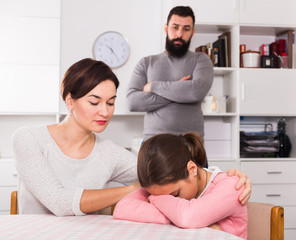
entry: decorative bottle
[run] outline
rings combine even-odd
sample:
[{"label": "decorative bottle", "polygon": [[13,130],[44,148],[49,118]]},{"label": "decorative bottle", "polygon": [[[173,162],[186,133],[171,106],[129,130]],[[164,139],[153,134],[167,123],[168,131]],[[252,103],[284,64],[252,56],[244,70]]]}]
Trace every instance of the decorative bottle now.
[{"label": "decorative bottle", "polygon": [[291,142],[287,134],[286,133],[286,122],[284,118],[280,118],[278,121],[277,126],[277,135],[275,138],[279,140],[280,145],[279,146],[278,156],[281,157],[289,157],[291,150]]}]

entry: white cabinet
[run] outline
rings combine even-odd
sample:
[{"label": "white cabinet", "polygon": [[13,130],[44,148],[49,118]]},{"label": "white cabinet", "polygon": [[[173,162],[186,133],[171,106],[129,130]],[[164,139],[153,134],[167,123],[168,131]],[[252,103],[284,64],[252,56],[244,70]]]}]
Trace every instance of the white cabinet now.
[{"label": "white cabinet", "polygon": [[280,161],[263,161],[259,159],[256,159],[252,161],[245,161],[241,162],[241,170],[247,174],[252,181],[252,195],[250,201],[270,203],[276,205],[280,205],[284,207],[285,221],[284,220],[285,228],[285,239],[292,239],[294,238],[288,237],[295,228],[296,230],[296,174],[295,176],[296,162],[294,161],[286,161],[288,160]]},{"label": "white cabinet", "polygon": [[55,114],[58,113],[59,101],[59,84],[58,80],[59,76],[59,69],[58,65],[30,65],[8,64],[0,64],[0,79],[1,83],[0,94],[0,113],[5,113],[9,114],[14,113],[51,113]]},{"label": "white cabinet", "polygon": [[253,180],[253,183],[264,183],[262,184],[275,183],[279,184],[286,183],[295,183],[296,185],[296,177],[295,172],[296,166],[296,162],[293,161],[289,162],[286,161],[268,162],[269,161],[263,162],[259,160],[258,162],[243,162],[242,161],[241,166],[244,171],[248,173],[248,177]]},{"label": "white cabinet", "polygon": [[[59,0],[43,1],[44,4],[34,3],[34,7],[30,8],[20,0],[14,1],[14,4],[18,5],[17,10],[11,2],[7,0],[1,5],[0,16],[0,30],[1,34],[0,45],[0,80],[1,84],[0,93],[0,113],[54,113],[58,113],[59,79],[59,47],[60,37]],[[49,5],[50,7],[44,8]]]},{"label": "white cabinet", "polygon": [[292,69],[241,69],[239,81],[240,83],[240,114],[243,115],[277,116],[285,116],[296,115],[296,105],[292,104],[294,100],[296,85],[296,71]]},{"label": "white cabinet", "polygon": [[260,24],[275,25],[296,25],[296,19],[295,10],[296,4],[294,0],[283,0],[279,1],[261,0],[260,1],[256,0],[239,0],[240,10],[240,23],[244,23],[251,24],[249,23],[260,25]]},{"label": "white cabinet", "polygon": [[[263,43],[268,44],[274,42],[278,34],[285,31],[296,29],[296,17],[291,12],[296,3],[289,1],[284,1],[285,9],[291,8],[284,13],[280,12],[281,16],[286,15],[279,21],[265,17],[278,11],[274,7],[280,4],[275,1],[249,1],[238,1],[240,6],[239,22],[229,20],[228,23],[221,21],[217,24],[207,20],[196,23],[196,33],[192,39],[190,48],[193,52],[196,47],[216,41],[221,34],[227,31],[231,32],[231,67],[221,68],[217,67],[213,68],[215,73],[213,85],[208,94],[215,96],[228,96],[227,111],[223,114],[216,113],[210,114],[205,114],[205,143],[209,164],[218,166],[223,170],[233,167],[240,167],[243,172],[247,173],[253,183],[252,201],[267,202],[284,206],[285,210],[285,227],[286,239],[294,239],[290,237],[296,228],[295,222],[296,200],[296,178],[294,174],[296,170],[296,108],[295,104],[296,74],[296,69],[240,68],[240,44],[246,44],[246,49],[258,51]],[[289,158],[256,158],[240,158],[240,124],[248,122],[267,122],[272,124],[273,130],[277,131],[277,119],[283,116],[286,120],[286,130],[292,144],[292,150]],[[264,5],[273,6],[273,13],[266,13]],[[189,6],[201,3],[196,1]],[[291,20],[288,24],[286,14]],[[227,11],[233,10],[231,5]],[[279,12],[282,6],[278,6]]]},{"label": "white cabinet", "polygon": [[235,161],[237,160],[237,153],[235,149],[237,148],[237,142],[233,140],[236,139],[234,130],[237,125],[237,120],[235,116],[233,116],[230,112],[229,117],[226,112],[225,114],[218,115],[220,114],[206,115],[205,118],[205,132],[204,141],[205,147],[209,161],[222,161],[233,162],[232,166],[235,165]]},{"label": "white cabinet", "polygon": [[10,195],[12,191],[17,190],[17,175],[14,163],[15,162],[11,159],[1,159],[0,162],[0,210],[0,214],[9,214],[10,208]]},{"label": "white cabinet", "polygon": [[[271,123],[275,132],[277,129],[277,120],[283,116],[286,120],[287,134],[292,142],[292,150],[289,158],[266,158],[262,159],[248,158],[238,158],[241,163],[241,170],[249,176],[253,184],[251,201],[264,202],[283,206],[285,213],[285,239],[291,240],[295,238],[296,220],[295,222],[296,200],[296,179],[295,175],[296,165],[296,152],[295,148],[296,144],[296,108],[293,103],[294,102],[296,85],[296,69],[266,69],[261,68],[253,69],[239,68],[238,89],[238,113],[240,117],[239,124],[251,123],[250,125],[258,123]],[[287,17],[286,16],[279,21],[278,24],[274,24],[274,19],[270,20],[267,16],[263,22],[261,18],[265,14],[269,15],[270,13],[263,12],[261,16],[257,9],[264,10],[256,5],[256,11],[240,15],[241,19],[244,23],[239,25],[239,44],[246,44],[246,49],[258,51],[261,44],[271,43],[275,40],[278,33],[289,30],[295,30],[296,26],[295,21],[293,27],[293,18],[291,14],[285,13],[291,18],[290,25],[286,27],[281,27],[281,24],[289,24],[283,20]],[[276,1],[270,1],[272,6]],[[264,1],[256,2],[260,5]],[[248,21],[247,18],[252,18],[252,21]],[[288,6],[296,5],[294,3]],[[279,12],[281,7],[279,5]],[[264,26],[260,25],[267,24]]]}]

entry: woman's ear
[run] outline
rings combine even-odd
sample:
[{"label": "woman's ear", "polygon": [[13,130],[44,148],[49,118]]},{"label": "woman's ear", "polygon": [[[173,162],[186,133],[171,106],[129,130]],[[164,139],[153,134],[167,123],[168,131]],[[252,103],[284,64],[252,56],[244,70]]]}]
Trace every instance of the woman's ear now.
[{"label": "woman's ear", "polygon": [[197,174],[198,169],[196,164],[191,160],[187,163],[187,169],[188,171],[190,176],[196,176]]},{"label": "woman's ear", "polygon": [[71,96],[71,93],[68,93],[65,99],[65,102],[67,107],[70,112],[72,111],[73,107],[73,100]]}]

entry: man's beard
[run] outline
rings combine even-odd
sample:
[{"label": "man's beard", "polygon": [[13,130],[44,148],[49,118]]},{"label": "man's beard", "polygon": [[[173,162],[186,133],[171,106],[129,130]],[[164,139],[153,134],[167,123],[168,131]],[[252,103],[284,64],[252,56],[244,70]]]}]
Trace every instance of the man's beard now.
[{"label": "man's beard", "polygon": [[[182,39],[181,38],[177,38],[170,40],[167,35],[166,40],[166,49],[170,55],[174,56],[179,58],[184,56],[188,50],[190,45],[191,38],[186,42]],[[177,41],[181,41],[182,43],[182,45],[176,45],[173,43]]]}]

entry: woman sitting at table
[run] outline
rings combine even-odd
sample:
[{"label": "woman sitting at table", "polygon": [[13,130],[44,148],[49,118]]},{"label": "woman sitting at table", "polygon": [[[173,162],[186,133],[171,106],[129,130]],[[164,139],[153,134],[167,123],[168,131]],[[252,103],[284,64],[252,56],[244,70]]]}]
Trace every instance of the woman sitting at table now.
[{"label": "woman sitting at table", "polygon": [[216,167],[208,168],[210,169],[202,168],[206,161],[206,154],[200,137],[193,133],[188,133],[181,137],[170,134],[159,134],[147,140],[141,147],[138,157],[138,177],[142,188],[128,195],[117,204],[113,214],[114,218],[128,220],[143,222],[161,223],[166,224],[171,222],[181,228],[198,228],[210,226],[219,227],[224,231],[246,239],[247,237],[247,206],[240,203],[238,199],[243,189],[236,190],[235,186],[238,178],[235,176],[229,177]]},{"label": "woman sitting at table", "polygon": [[[96,134],[102,132],[107,126],[114,112],[116,93],[119,83],[117,78],[110,68],[102,62],[90,59],[84,59],[72,65],[66,72],[62,83],[61,92],[69,112],[65,119],[60,123],[46,126],[24,127],[17,130],[13,137],[13,147],[19,180],[18,201],[19,214],[31,214],[52,213],[58,216],[75,215],[80,215],[97,211],[114,204],[126,195],[134,191],[139,187],[136,170],[136,158],[133,154],[121,147],[116,145],[110,141],[101,138]],[[243,203],[249,199],[251,191],[250,181],[245,174],[236,171],[236,175],[240,176],[239,186],[246,184],[245,190],[241,196]],[[129,186],[107,188],[110,182],[116,182]]]},{"label": "woman sitting at table", "polygon": [[[69,110],[69,115],[60,123],[47,126],[27,127],[17,130],[13,137],[13,144],[19,180],[18,200],[19,214],[53,213],[58,216],[73,215],[80,215],[102,209],[115,203],[127,194],[138,188],[136,170],[136,159],[134,155],[123,148],[116,145],[110,141],[99,138],[95,133],[100,133],[106,128],[113,114],[115,106],[116,92],[119,82],[116,76],[107,65],[102,62],[89,59],[84,59],[71,66],[65,75],[62,84],[62,96]],[[105,189],[111,180],[128,186]]]}]

